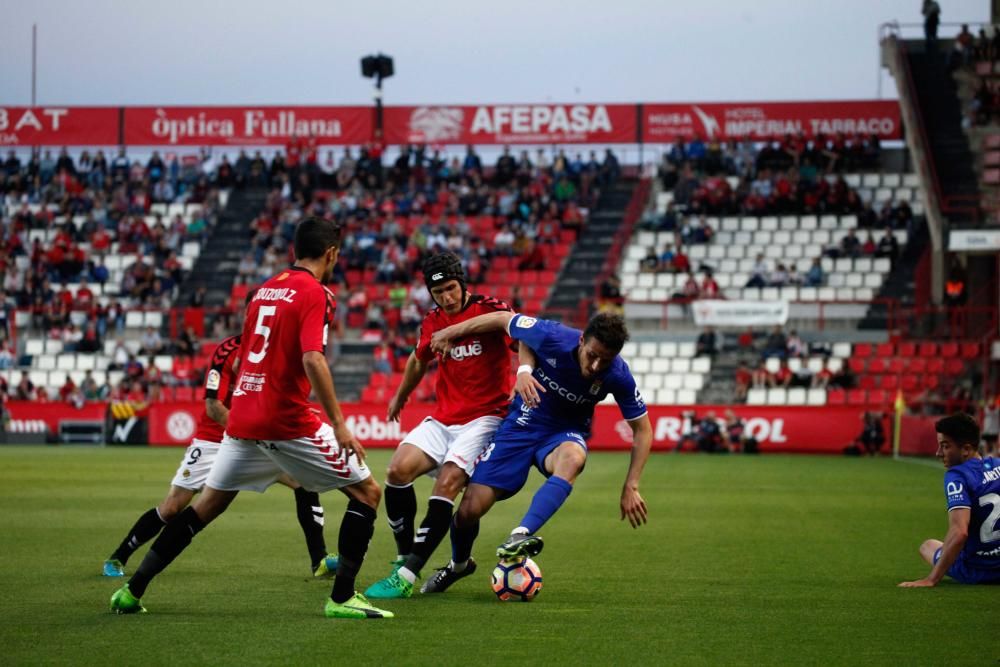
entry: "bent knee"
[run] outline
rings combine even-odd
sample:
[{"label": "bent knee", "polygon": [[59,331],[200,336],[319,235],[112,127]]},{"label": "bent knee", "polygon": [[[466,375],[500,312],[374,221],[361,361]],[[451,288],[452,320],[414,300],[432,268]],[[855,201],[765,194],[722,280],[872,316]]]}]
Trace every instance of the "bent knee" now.
[{"label": "bent knee", "polygon": [[453,501],[466,485],[469,478],[466,472],[454,464],[449,462],[443,466],[433,488],[432,494],[436,496],[445,497]]},{"label": "bent knee", "polygon": [[372,477],[369,477],[360,484],[353,488],[353,492],[351,495],[359,501],[377,510],[381,500],[382,494],[382,490]]},{"label": "bent knee", "polygon": [[395,486],[404,486],[413,482],[415,478],[413,470],[408,466],[391,462],[386,470],[386,482]]}]

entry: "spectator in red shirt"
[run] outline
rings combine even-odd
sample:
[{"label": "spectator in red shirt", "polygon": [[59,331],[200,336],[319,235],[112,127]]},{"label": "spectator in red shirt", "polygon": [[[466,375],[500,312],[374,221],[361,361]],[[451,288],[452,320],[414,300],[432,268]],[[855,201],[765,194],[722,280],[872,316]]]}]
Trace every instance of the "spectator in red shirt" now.
[{"label": "spectator in red shirt", "polygon": [[790,386],[793,378],[793,374],[789,368],[786,361],[782,359],[779,369],[773,376],[773,385],[786,388]]},{"label": "spectator in red shirt", "polygon": [[756,389],[768,388],[774,384],[773,378],[767,369],[766,364],[762,359],[757,368],[753,370],[751,380],[752,387]]},{"label": "spectator in red shirt", "polygon": [[79,310],[89,311],[94,303],[94,295],[92,291],[89,287],[86,279],[81,278],[75,299],[75,307]]},{"label": "spectator in red shirt", "polygon": [[753,374],[746,362],[740,362],[735,374],[736,392],[736,401],[745,401],[747,392],[751,385],[753,378]]},{"label": "spectator in red shirt", "polygon": [[720,289],[718,284],[711,272],[706,272],[700,287],[700,297],[707,299],[717,299],[720,295]]}]

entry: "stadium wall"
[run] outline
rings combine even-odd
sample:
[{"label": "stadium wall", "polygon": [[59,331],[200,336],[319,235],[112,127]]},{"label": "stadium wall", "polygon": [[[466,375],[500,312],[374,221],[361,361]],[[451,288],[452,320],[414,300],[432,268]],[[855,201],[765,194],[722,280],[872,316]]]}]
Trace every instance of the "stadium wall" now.
[{"label": "stadium wall", "polygon": [[[690,428],[691,420],[703,417],[711,410],[720,418],[729,410],[745,420],[747,434],[759,441],[761,453],[840,453],[857,438],[861,430],[863,412],[855,407],[790,407],[698,405],[694,406],[650,406],[649,413],[654,433],[654,451],[669,451],[676,448],[680,439]],[[366,446],[378,448],[393,447],[417,424],[432,413],[434,406],[417,404],[406,407],[400,423],[386,422],[384,403],[343,403],[342,407],[350,429]],[[154,404],[136,416],[148,420],[148,443],[155,446],[186,446],[193,436],[203,405],[199,402]],[[82,410],[60,403],[9,402],[7,406],[11,420],[44,420],[51,433],[58,433],[60,422],[104,421],[108,411],[108,403],[88,403]],[[628,450],[631,445],[631,431],[615,405],[599,405],[596,412],[590,448],[596,451]]]}]

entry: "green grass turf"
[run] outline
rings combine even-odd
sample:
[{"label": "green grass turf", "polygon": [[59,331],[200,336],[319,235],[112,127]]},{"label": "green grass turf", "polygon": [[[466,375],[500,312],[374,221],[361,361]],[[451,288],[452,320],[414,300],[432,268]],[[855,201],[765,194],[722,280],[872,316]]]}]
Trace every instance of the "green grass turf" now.
[{"label": "green grass turf", "polygon": [[[594,454],[566,506],[542,531],[547,546],[538,559],[545,576],[545,589],[531,604],[497,602],[488,586],[494,547],[518,521],[540,479],[533,475],[524,494],[497,506],[485,519],[475,553],[481,570],[445,594],[385,603],[398,618],[378,622],[325,620],[321,612],[330,584],[311,580],[291,493],[282,486],[261,495],[246,492],[146,592],[147,615],[119,617],[108,613],[108,598],[121,581],[99,577],[100,565],[141,512],[160,501],[180,457],[180,449],[96,449],[0,447],[0,663],[5,664],[223,664],[487,665],[503,663],[592,664],[997,664],[995,609],[1000,588],[963,586],[947,581],[936,589],[902,590],[896,584],[928,573],[915,550],[922,538],[943,537],[946,521],[939,468],[890,461],[815,457],[725,457],[654,455],[646,468],[642,490],[650,508],[650,524],[636,531],[619,521],[618,497],[628,457],[621,454]],[[381,514],[360,583],[362,587],[385,575],[395,544]],[[344,496],[326,493],[327,542],[334,550]],[[370,463],[380,479],[390,452],[371,452]],[[417,484],[421,515],[430,485],[424,479]],[[446,541],[430,564],[439,565],[449,557]],[[128,564],[132,572],[144,549]]]}]

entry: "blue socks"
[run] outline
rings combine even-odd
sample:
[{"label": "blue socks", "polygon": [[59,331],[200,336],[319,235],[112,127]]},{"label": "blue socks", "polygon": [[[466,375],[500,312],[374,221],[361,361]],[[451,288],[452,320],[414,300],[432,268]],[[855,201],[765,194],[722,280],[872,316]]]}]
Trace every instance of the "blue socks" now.
[{"label": "blue socks", "polygon": [[534,495],[530,506],[520,525],[528,530],[528,534],[534,534],[551,518],[566,500],[573,488],[571,484],[564,479],[552,475],[538,490]]}]

